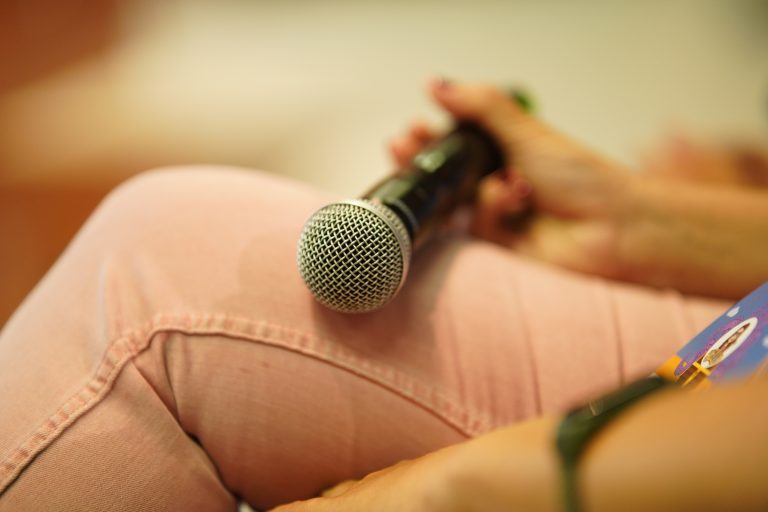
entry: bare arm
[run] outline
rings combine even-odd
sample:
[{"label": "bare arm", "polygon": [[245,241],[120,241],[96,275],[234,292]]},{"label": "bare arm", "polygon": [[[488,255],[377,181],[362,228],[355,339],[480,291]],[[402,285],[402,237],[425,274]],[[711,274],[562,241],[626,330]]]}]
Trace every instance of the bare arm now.
[{"label": "bare arm", "polygon": [[768,189],[753,189],[693,182],[670,181],[644,176],[640,176],[631,180],[628,211],[622,224],[617,246],[618,258],[625,266],[625,273],[631,280],[661,286],[669,286],[688,292],[735,298],[742,297],[768,279]]},{"label": "bare arm", "polygon": [[[579,465],[578,482],[584,512],[714,510],[768,511],[768,490],[763,479],[768,472],[768,409],[765,399],[768,394],[768,378],[697,392],[674,390],[655,395],[635,405],[601,430],[587,447]],[[563,510],[560,462],[554,448],[554,434],[559,418],[546,417],[498,430],[464,443],[452,446],[372,474],[358,482],[347,482],[328,492],[325,497],[278,507],[279,512],[381,512],[395,510],[410,512],[554,512]]]},{"label": "bare arm", "polygon": [[[699,180],[662,177],[663,173],[635,173],[601,157],[538,119],[528,115],[499,90],[485,85],[432,83],[431,94],[440,105],[457,118],[472,119],[486,128],[500,143],[512,167],[506,170],[506,180],[492,177],[481,185],[473,227],[475,234],[538,259],[583,272],[652,285],[673,287],[685,292],[732,298],[741,297],[768,279],[768,190],[763,179],[768,171],[765,162],[749,167],[751,180],[744,179],[746,169],[736,169],[728,158],[673,162],[674,172],[703,177]],[[404,163],[431,137],[427,127],[417,126],[391,145],[396,163]],[[519,211],[525,202],[534,210],[526,229],[510,229],[506,218]]]},{"label": "bare arm", "polygon": [[[580,464],[580,488],[583,498],[583,509],[590,512],[615,511],[743,510],[768,510],[768,490],[763,479],[768,472],[768,408],[764,399],[768,393],[768,379],[693,393],[679,391],[664,393],[650,398],[626,412],[597,435],[588,447]],[[457,454],[454,477],[464,511],[525,510],[564,510],[559,499],[561,471],[552,445],[556,421],[550,418],[497,431],[463,445],[464,454]]]}]

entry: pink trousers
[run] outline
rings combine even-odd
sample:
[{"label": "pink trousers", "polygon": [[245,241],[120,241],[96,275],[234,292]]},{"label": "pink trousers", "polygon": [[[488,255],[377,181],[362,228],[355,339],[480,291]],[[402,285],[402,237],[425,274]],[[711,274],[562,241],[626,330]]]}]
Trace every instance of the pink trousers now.
[{"label": "pink trousers", "polygon": [[0,511],[232,511],[240,498],[261,509],[313,495],[328,486],[512,422],[563,408],[593,393],[652,370],[727,306],[724,302],[694,298],[578,275],[523,259],[502,248],[457,235],[434,240],[416,256],[407,283],[396,300],[379,312],[355,316],[332,312],[315,303],[297,273],[295,251],[302,225],[312,212],[330,199],[304,186],[253,171],[218,168],[178,168],[144,174],[120,186],[103,203],[0,334]]}]

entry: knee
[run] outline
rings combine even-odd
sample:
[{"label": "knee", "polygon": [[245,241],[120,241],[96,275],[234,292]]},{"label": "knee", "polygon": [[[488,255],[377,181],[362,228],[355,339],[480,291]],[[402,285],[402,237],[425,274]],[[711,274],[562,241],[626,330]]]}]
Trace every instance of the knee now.
[{"label": "knee", "polygon": [[204,171],[194,168],[162,168],[143,172],[128,179],[109,192],[94,211],[81,230],[76,240],[88,241],[90,245],[113,249],[118,247],[135,245],[148,230],[166,225],[175,216],[174,212],[185,212],[194,202],[190,189],[195,177]]},{"label": "knee", "polygon": [[219,195],[233,180],[237,181],[246,171],[223,167],[185,166],[158,168],[142,172],[128,179],[109,192],[94,213],[94,217],[108,217],[112,220],[116,217],[126,217],[134,226],[139,220],[158,221],[171,212],[193,208],[196,203],[200,203],[206,196],[214,193],[214,189],[219,189]]},{"label": "knee", "polygon": [[256,229],[265,236],[280,236],[287,230],[298,231],[307,217],[328,199],[307,186],[275,175],[247,169],[206,166],[165,167],[142,173],[124,182],[107,195],[83,228],[78,238],[88,240],[91,248],[99,247],[110,252],[135,252],[150,245],[159,250],[175,245],[182,245],[191,251],[217,243],[229,243],[234,235],[227,235],[232,232],[247,233]]},{"label": "knee", "polygon": [[207,166],[179,166],[146,171],[127,180],[107,195],[88,222],[93,227],[99,227],[125,234],[160,230],[164,228],[236,224],[242,222],[268,222],[290,210],[310,211],[323,201],[316,192],[308,187],[284,178],[255,170]]},{"label": "knee", "polygon": [[163,167],[142,172],[128,179],[111,191],[103,201],[103,205],[108,207],[123,206],[139,206],[143,208],[159,204],[169,207],[184,205],[211,197],[226,199],[226,194],[246,189],[255,201],[277,196],[289,196],[303,193],[316,196],[316,193],[304,185],[277,175],[252,169],[223,166],[189,165]]}]

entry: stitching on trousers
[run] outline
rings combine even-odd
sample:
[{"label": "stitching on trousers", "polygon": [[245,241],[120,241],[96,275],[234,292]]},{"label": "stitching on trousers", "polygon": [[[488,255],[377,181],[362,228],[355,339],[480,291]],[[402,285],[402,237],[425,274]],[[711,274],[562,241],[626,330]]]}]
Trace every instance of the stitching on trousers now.
[{"label": "stitching on trousers", "polygon": [[[150,346],[154,337],[161,332],[179,332],[191,335],[220,335],[232,338],[241,338],[297,352],[332,365],[368,380],[422,408],[462,434],[469,437],[490,429],[494,425],[489,418],[470,412],[438,393],[433,389],[390,367],[383,367],[357,357],[353,354],[337,350],[332,357],[322,354],[314,348],[321,340],[304,332],[278,325],[225,315],[165,315],[159,314],[141,328],[127,331],[108,346],[96,371],[80,391],[71,397],[0,463],[0,495],[4,492],[34,457],[40,453],[79,418],[98,404],[107,395],[125,365]],[[275,332],[289,335],[279,339],[275,336]]]},{"label": "stitching on trousers", "polygon": [[625,340],[620,325],[620,314],[613,291],[605,280],[600,280],[595,285],[597,286],[607,302],[611,321],[611,328],[612,338],[616,340],[617,366],[617,371],[619,379],[618,385],[622,385],[627,381],[627,376],[624,346],[625,348]]},{"label": "stitching on trousers", "polygon": [[[232,338],[238,338],[296,352],[342,369],[370,381],[426,410],[465,436],[471,436],[488,430],[494,425],[490,418],[475,411],[471,412],[438,392],[432,387],[417,381],[411,377],[388,366],[377,365],[375,361],[360,358],[336,344],[330,343],[310,334],[278,324],[223,315],[207,315],[194,318],[186,317],[197,325],[181,326],[177,324],[161,330],[184,333],[190,335],[219,335]],[[335,349],[326,354],[316,349],[316,345],[333,346]]]},{"label": "stitching on trousers", "polygon": [[58,436],[62,432],[76,420],[100,401],[106,394],[125,363],[135,355],[128,346],[127,339],[121,337],[109,346],[95,374],[81,390],[65,401],[63,405],[40,425],[33,434],[29,437],[0,464],[0,493],[4,492],[7,487],[14,481],[29,462],[33,458],[54,441]]}]

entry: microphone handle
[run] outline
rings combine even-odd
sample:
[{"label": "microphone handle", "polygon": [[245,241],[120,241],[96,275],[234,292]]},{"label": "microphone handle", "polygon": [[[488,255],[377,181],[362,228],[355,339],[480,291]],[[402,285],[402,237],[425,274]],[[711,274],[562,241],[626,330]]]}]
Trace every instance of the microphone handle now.
[{"label": "microphone handle", "polygon": [[504,166],[503,154],[494,139],[474,123],[460,122],[457,127],[441,138],[429,145],[415,156],[407,168],[397,175],[384,179],[362,197],[380,203],[394,211],[407,227],[412,241],[416,244],[424,238],[433,222],[442,218],[459,204],[471,198],[481,178]]}]

